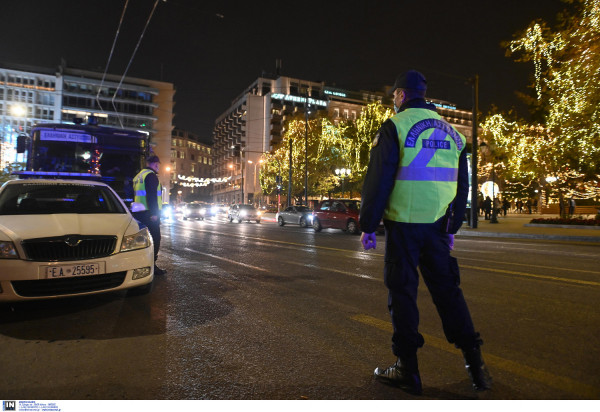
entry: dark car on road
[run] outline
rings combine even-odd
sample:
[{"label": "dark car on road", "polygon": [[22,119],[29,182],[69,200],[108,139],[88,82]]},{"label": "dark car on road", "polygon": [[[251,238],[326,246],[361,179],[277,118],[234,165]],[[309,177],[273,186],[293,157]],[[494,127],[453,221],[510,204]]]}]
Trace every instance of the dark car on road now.
[{"label": "dark car on road", "polygon": [[284,210],[277,213],[276,220],[280,226],[284,226],[286,224],[293,224],[298,225],[301,227],[307,227],[312,225],[312,209],[305,206],[290,206]]},{"label": "dark car on road", "polygon": [[228,219],[230,223],[236,220],[240,223],[245,220],[249,222],[253,220],[257,223],[261,223],[261,212],[252,205],[239,204],[235,204],[230,207],[228,214]]},{"label": "dark car on road", "polygon": [[330,199],[322,202],[317,206],[313,212],[313,220],[312,225],[314,230],[318,232],[325,228],[334,228],[341,229],[349,233],[354,234],[360,233],[359,220],[360,201],[348,199]]}]

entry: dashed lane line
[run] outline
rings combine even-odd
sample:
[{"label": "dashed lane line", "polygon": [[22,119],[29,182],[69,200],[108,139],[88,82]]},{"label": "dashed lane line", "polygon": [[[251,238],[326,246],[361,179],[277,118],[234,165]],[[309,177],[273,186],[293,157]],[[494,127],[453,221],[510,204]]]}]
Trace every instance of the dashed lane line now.
[{"label": "dashed lane line", "polygon": [[[499,269],[495,268],[475,266],[460,264],[461,268],[471,269],[475,270],[507,274],[523,277],[563,282],[573,284],[591,286],[600,286],[600,282],[589,281],[576,279],[572,279],[546,275],[540,275],[524,272]],[[290,242],[263,238],[259,237],[245,236],[226,234],[226,236],[230,236],[276,244],[281,244],[306,247],[310,247],[318,249],[337,251],[348,253],[367,253],[373,256],[384,256],[383,254],[371,252],[359,252],[352,250],[313,245],[308,245],[295,242]],[[200,229],[191,229],[195,231],[214,234],[214,232]],[[561,268],[544,267],[550,269],[561,270]],[[596,274],[598,272],[588,272]]]}]

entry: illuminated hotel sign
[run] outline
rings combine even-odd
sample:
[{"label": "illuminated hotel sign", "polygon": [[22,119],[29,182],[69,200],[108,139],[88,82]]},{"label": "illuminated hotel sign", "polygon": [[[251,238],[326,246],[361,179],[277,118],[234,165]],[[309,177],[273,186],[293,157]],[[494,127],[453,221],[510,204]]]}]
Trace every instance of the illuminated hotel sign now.
[{"label": "illuminated hotel sign", "polygon": [[40,140],[53,141],[57,141],[77,143],[97,143],[97,139],[89,134],[78,133],[74,133],[66,131],[44,130],[42,129],[40,132]]},{"label": "illuminated hotel sign", "polygon": [[179,184],[184,187],[202,187],[207,186],[211,183],[224,183],[230,180],[232,177],[218,178],[201,178],[189,176],[178,175]]},{"label": "illuminated hotel sign", "polygon": [[342,92],[333,91],[329,90],[325,90],[324,93],[330,95],[341,97],[347,97],[347,94]]},{"label": "illuminated hotel sign", "polygon": [[[279,93],[275,93],[271,95],[272,100],[273,99],[288,101],[302,103],[306,103],[306,99],[305,97],[290,95],[286,95]],[[308,98],[308,103],[314,105],[327,107],[327,102],[323,100]]]},{"label": "illuminated hotel sign", "polygon": [[435,105],[436,107],[441,108],[455,110],[458,108],[454,105],[450,104],[444,104],[433,102],[429,102]]}]

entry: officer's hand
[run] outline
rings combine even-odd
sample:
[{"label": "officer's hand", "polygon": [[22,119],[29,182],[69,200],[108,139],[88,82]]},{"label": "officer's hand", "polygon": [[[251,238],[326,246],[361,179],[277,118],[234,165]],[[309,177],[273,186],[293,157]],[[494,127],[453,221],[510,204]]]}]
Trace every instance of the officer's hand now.
[{"label": "officer's hand", "polygon": [[154,222],[158,221],[158,216],[156,215],[154,215],[149,218]]},{"label": "officer's hand", "polygon": [[375,249],[376,247],[376,236],[374,232],[372,233],[364,233],[364,231],[361,235],[361,242],[365,250],[368,250],[372,248]]},{"label": "officer's hand", "polygon": [[452,234],[448,234],[449,238],[449,249],[452,250],[454,249],[454,235]]}]

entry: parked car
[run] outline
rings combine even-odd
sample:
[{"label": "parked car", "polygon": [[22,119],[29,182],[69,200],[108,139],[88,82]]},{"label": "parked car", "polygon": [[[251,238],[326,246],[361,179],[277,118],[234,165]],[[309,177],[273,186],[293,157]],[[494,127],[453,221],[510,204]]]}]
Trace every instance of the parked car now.
[{"label": "parked car", "polygon": [[230,207],[228,214],[228,220],[231,222],[236,219],[240,223],[245,220],[249,222],[252,220],[256,221],[256,223],[261,223],[261,212],[252,205],[239,204],[235,204]]},{"label": "parked car", "polygon": [[276,214],[276,220],[280,226],[284,226],[286,224],[296,224],[301,226],[299,227],[307,227],[312,225],[312,209],[305,206],[290,206]]},{"label": "parked car", "polygon": [[340,199],[330,199],[322,202],[317,206],[313,212],[313,220],[312,225],[314,230],[318,232],[325,228],[334,228],[341,229],[353,234],[360,234],[359,221],[360,202],[358,200]]},{"label": "parked car", "polygon": [[[104,183],[90,181],[33,179],[7,181],[0,189],[0,301],[10,301],[46,299],[82,295],[135,288],[137,292],[145,293],[150,291],[154,275],[154,255],[152,239],[147,228],[137,221],[114,191]],[[143,206],[134,202],[131,207]]]},{"label": "parked car", "polygon": [[195,203],[190,203],[185,205],[182,211],[183,213],[183,220],[194,219],[200,220],[204,220],[207,212],[207,206],[203,204]]}]

